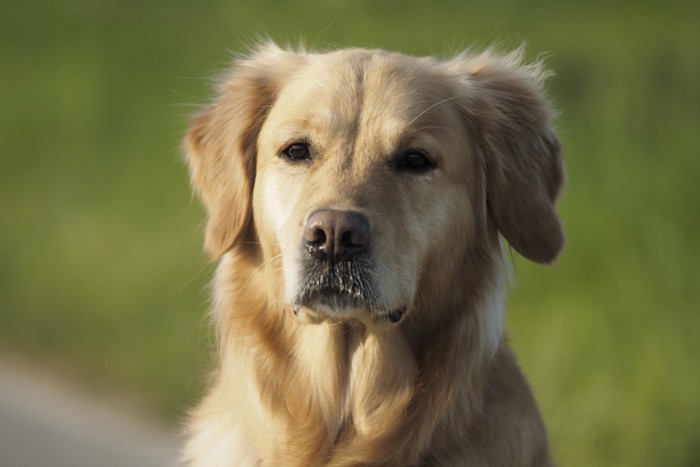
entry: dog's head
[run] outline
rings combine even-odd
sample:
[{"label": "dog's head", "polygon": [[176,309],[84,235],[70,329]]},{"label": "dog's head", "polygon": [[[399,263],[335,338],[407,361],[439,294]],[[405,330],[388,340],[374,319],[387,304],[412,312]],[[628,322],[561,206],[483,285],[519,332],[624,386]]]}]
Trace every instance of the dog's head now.
[{"label": "dog's head", "polygon": [[563,236],[553,205],[563,178],[559,145],[550,128],[550,111],[541,91],[543,74],[539,68],[522,66],[519,54],[462,56],[446,61],[369,50],[343,50],[325,54],[289,52],[270,45],[239,61],[219,83],[219,97],[195,117],[185,142],[193,183],[209,213],[205,248],[215,258],[238,244],[259,250],[260,261],[282,270],[281,294],[289,308],[311,320],[356,318],[366,322],[395,322],[425,299],[426,290],[449,288],[475,251],[489,255],[498,249],[497,231],[524,257],[544,264],[553,260],[563,245]]}]

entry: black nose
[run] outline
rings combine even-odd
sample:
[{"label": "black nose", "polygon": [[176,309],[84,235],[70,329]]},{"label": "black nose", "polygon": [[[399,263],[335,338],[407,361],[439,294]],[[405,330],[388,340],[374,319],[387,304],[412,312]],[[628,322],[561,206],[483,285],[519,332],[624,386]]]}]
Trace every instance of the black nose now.
[{"label": "black nose", "polygon": [[304,230],[304,243],[310,253],[318,259],[334,264],[338,261],[348,261],[367,250],[370,235],[368,220],[361,214],[350,211],[328,210],[320,210],[311,214],[307,220]]}]

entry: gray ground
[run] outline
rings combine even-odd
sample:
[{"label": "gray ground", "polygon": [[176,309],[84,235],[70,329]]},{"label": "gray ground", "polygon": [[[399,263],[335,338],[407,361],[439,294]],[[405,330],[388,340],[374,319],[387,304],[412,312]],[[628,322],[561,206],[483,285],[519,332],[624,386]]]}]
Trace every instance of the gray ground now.
[{"label": "gray ground", "polygon": [[55,381],[55,379],[21,365],[0,359],[0,467],[141,467],[178,465],[178,442],[175,436],[142,419],[138,415],[101,400],[89,397]]}]

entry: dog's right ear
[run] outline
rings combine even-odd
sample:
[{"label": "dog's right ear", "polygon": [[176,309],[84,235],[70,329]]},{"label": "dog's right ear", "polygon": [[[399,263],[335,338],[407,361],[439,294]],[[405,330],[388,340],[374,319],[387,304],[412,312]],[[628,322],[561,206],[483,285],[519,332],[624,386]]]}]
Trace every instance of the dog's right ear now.
[{"label": "dog's right ear", "polygon": [[279,91],[283,79],[300,66],[304,59],[304,55],[283,50],[273,44],[269,44],[262,47],[246,58],[239,60],[220,81],[217,87],[218,97],[194,117],[184,140],[184,148],[190,171],[192,185],[202,201],[208,213],[205,241],[205,251],[213,258],[218,258],[240,240],[251,220],[251,196],[255,178],[256,166],[255,156],[257,135]]}]

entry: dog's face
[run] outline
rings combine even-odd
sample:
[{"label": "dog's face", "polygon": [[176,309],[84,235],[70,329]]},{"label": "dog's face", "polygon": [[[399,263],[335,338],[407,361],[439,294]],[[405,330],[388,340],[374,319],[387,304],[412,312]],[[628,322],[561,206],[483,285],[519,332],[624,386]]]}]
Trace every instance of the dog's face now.
[{"label": "dog's face", "polygon": [[463,57],[447,62],[376,51],[348,50],[325,54],[296,54],[269,47],[238,65],[220,87],[221,97],[196,119],[187,140],[194,183],[210,213],[206,248],[217,256],[241,241],[259,244],[263,263],[282,269],[281,300],[300,317],[311,321],[357,319],[370,323],[395,323],[407,312],[419,306],[431,284],[455,276],[469,251],[497,248],[497,228],[520,253],[539,262],[551,261],[562,245],[562,235],[552,206],[561,182],[562,171],[557,142],[549,131],[546,105],[539,93],[539,76],[523,71],[513,58],[498,61],[487,56],[469,60]]},{"label": "dog's face", "polygon": [[438,252],[460,250],[459,245],[443,248],[456,238],[469,236],[473,197],[466,193],[479,185],[473,176],[478,166],[456,108],[448,104],[455,91],[441,81],[427,63],[407,74],[410,64],[398,57],[349,52],[315,57],[283,86],[260,132],[258,140],[256,181],[253,202],[253,217],[262,243],[270,249],[268,257],[279,252],[284,273],[284,300],[304,316],[316,319],[346,317],[397,320],[412,306],[421,276]]}]

